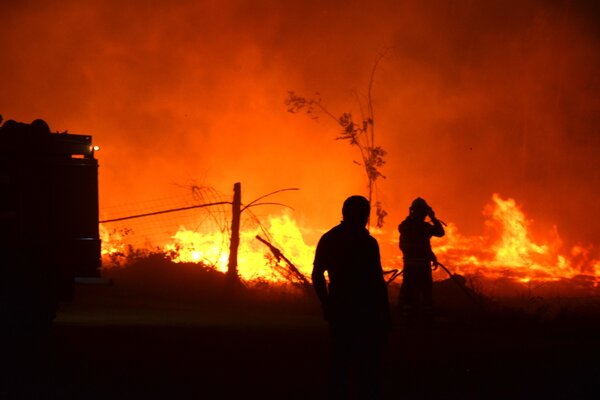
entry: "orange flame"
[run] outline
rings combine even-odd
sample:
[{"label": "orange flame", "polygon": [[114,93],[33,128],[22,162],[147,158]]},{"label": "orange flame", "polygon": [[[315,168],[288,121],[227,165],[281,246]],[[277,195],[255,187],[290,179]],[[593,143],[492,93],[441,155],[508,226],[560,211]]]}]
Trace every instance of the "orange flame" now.
[{"label": "orange flame", "polygon": [[574,279],[587,281],[595,288],[600,280],[600,261],[592,258],[592,246],[575,245],[567,254],[562,253],[563,243],[555,226],[550,233],[550,238],[544,242],[536,242],[532,239],[529,229],[531,222],[513,199],[503,199],[497,194],[493,194],[492,203],[485,207],[484,213],[488,218],[486,224],[491,230],[499,232],[499,236],[495,241],[489,237],[463,237],[454,224],[448,224],[447,233],[437,248],[438,258],[453,266],[456,272],[466,275],[477,275],[489,280],[503,278],[525,283],[543,283]]},{"label": "orange flame", "polygon": [[[504,280],[519,284],[540,284],[571,281],[578,285],[584,284],[587,288],[597,288],[600,281],[600,260],[594,258],[592,246],[576,245],[565,252],[563,243],[555,226],[545,241],[535,241],[530,232],[531,221],[513,199],[504,199],[494,193],[491,203],[485,207],[487,234],[483,236],[463,237],[454,223],[449,223],[446,229],[446,236],[441,239],[434,239],[432,244],[440,262],[448,266],[454,273],[481,278],[488,281]],[[160,249],[175,262],[201,263],[222,272],[227,272],[229,236],[229,231],[203,232],[190,230],[182,226],[172,235],[171,240]],[[257,235],[265,235],[260,227],[242,230],[238,259],[238,272],[243,280],[250,281],[259,279],[274,282],[283,282],[286,278],[280,274],[283,261],[275,259],[267,247],[256,239]],[[302,231],[293,218],[285,214],[269,217],[267,230],[271,236],[273,244],[283,252],[305,276],[310,276],[315,247],[305,242]],[[103,257],[125,254],[126,246],[119,242],[128,234],[120,231],[110,232],[101,227],[101,234],[103,242]],[[391,260],[383,260],[383,265],[393,265],[400,255],[398,250]],[[436,279],[446,278],[441,270],[435,273]]]},{"label": "orange flame", "polygon": [[110,230],[101,224],[99,227],[99,234],[101,241],[101,255],[103,259],[114,257],[125,254],[127,250],[127,246],[124,242],[125,237],[128,233],[128,229],[124,229],[118,230],[119,229]]},{"label": "orange flame", "polygon": [[[173,262],[202,262],[222,272],[227,272],[229,232],[203,233],[188,230],[183,226],[172,236],[173,242],[164,246],[165,253],[171,255]],[[238,251],[238,271],[242,279],[248,281],[260,278],[276,282],[284,280],[272,267],[277,261],[271,257],[265,245],[256,240],[256,236],[264,234],[259,227],[253,229],[243,230],[240,234],[240,247]],[[284,253],[304,275],[308,276],[311,270],[315,247],[305,244],[301,231],[293,219],[288,214],[276,217],[269,217],[269,226],[268,230],[273,239],[273,243],[284,252]]]}]

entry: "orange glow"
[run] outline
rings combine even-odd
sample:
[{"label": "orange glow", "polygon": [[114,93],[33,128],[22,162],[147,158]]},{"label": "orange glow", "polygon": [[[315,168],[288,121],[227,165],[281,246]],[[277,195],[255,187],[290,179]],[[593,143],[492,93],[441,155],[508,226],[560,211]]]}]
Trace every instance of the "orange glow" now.
[{"label": "orange glow", "polygon": [[[227,271],[227,266],[229,255],[229,233],[223,231],[211,232],[193,231],[181,226],[171,237],[172,241],[162,246],[162,250],[173,262],[182,262],[201,263],[223,273]],[[284,277],[276,271],[280,268],[287,268],[283,261],[277,262],[265,245],[256,239],[257,234],[264,238],[265,232],[259,227],[243,230],[240,234],[240,247],[238,251],[238,271],[242,280],[249,281],[260,279],[275,282],[285,281]],[[306,276],[310,276],[314,254],[314,247],[306,244],[296,223],[288,214],[269,217],[266,227],[272,239],[272,244],[283,251],[284,255]],[[105,262],[108,266],[110,256],[116,254],[123,254],[126,247],[122,242],[124,236],[116,234],[110,236],[103,230],[103,254]]]},{"label": "orange glow", "polygon": [[491,203],[486,206],[484,214],[487,218],[486,224],[490,233],[485,236],[469,237],[461,236],[455,224],[448,224],[446,235],[436,247],[438,258],[452,267],[455,272],[468,276],[478,276],[487,280],[506,279],[525,284],[541,285],[547,282],[567,281],[573,279],[588,281],[590,287],[597,288],[600,281],[599,269],[600,261],[591,258],[591,246],[587,247],[577,245],[570,249],[565,249],[555,226],[545,239],[538,241],[533,240],[529,229],[532,223],[513,199],[504,199],[494,193]]},{"label": "orange glow", "polygon": [[105,225],[100,224],[99,229],[99,234],[102,246],[101,249],[101,254],[104,261],[113,257],[118,257],[124,255],[127,251],[127,247],[125,243],[124,244],[124,239],[127,234],[127,230],[110,230],[104,226]]},{"label": "orange glow", "polygon": [[[464,0],[432,2],[408,0],[302,2],[237,0],[220,2],[210,1],[142,2],[63,0],[58,8],[52,1],[2,2],[0,113],[6,119],[29,122],[39,117],[46,120],[53,131],[90,134],[98,147],[100,216],[132,215],[118,207],[175,196],[178,188],[194,183],[229,193],[232,182],[243,182],[245,201],[282,187],[298,187],[302,190],[276,200],[292,206],[308,247],[315,245],[320,235],[339,221],[342,201],[349,195],[366,193],[363,168],[352,163],[361,158],[352,147],[334,139],[341,133],[335,122],[287,113],[284,101],[289,90],[311,97],[316,91],[335,117],[347,111],[360,116],[373,64],[379,54],[386,52],[373,78],[373,105],[378,142],[387,153],[379,190],[388,217],[379,237],[385,267],[400,266],[396,226],[405,216],[409,204],[417,195],[427,199],[441,219],[451,222],[446,239],[433,241],[441,261],[457,272],[525,281],[527,285],[564,279],[595,283],[599,274],[600,214],[600,134],[600,91],[597,86],[600,61],[597,8],[593,1],[521,2]],[[152,245],[189,247],[189,259],[208,259],[222,269],[229,235],[206,228],[195,234],[178,232],[178,224],[196,233],[195,224],[177,221]],[[106,225],[104,256],[126,253],[127,234]],[[516,198],[522,209],[504,198],[495,199],[484,217],[479,211],[495,191]],[[241,241],[256,247],[255,263],[264,265],[265,247],[248,234]],[[553,224],[561,229],[539,234],[537,230]],[[296,261],[306,271],[311,261]],[[158,203],[152,210],[170,208]],[[482,233],[484,218],[490,223]]]},{"label": "orange glow", "polygon": [[[484,208],[487,230],[486,235],[469,237],[461,235],[455,223],[448,224],[445,237],[441,239],[432,238],[434,248],[440,261],[456,273],[469,277],[478,277],[489,283],[498,280],[509,281],[526,287],[561,281],[568,286],[572,279],[577,286],[583,280],[588,282],[589,289],[597,288],[600,281],[600,261],[592,258],[592,248],[578,245],[566,251],[555,227],[546,237],[538,241],[531,238],[530,227],[532,223],[513,198],[503,199],[499,194],[493,194],[491,203]],[[223,273],[227,272],[229,232],[203,232],[189,230],[182,226],[171,236],[171,242],[162,246],[162,251],[175,262],[202,263]],[[238,261],[238,272],[244,281],[263,280],[282,283],[286,278],[278,273],[278,268],[286,268],[282,261],[277,262],[266,247],[256,239],[256,235],[264,236],[264,231],[260,227],[242,230]],[[294,219],[287,214],[270,216],[266,227],[272,238],[272,243],[282,251],[306,277],[310,276],[315,247],[305,242],[301,230]],[[110,235],[102,228],[103,246],[103,255],[108,256],[124,253],[126,246],[118,242],[125,238],[119,231]],[[393,265],[396,256],[389,260],[383,260],[383,265]],[[445,279],[444,273],[438,270],[436,279]]]}]

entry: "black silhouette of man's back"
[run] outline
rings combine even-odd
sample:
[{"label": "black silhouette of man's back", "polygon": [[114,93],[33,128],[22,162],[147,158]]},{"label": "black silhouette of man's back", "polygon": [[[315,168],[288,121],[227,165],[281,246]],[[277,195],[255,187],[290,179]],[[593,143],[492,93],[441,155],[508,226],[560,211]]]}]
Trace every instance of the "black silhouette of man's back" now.
[{"label": "black silhouette of man's back", "polygon": [[[348,371],[355,367],[358,379],[358,388],[363,396],[369,398],[378,398],[379,358],[383,339],[390,325],[389,304],[386,284],[383,277],[378,243],[369,233],[365,227],[370,211],[369,201],[361,196],[352,196],[345,201],[342,212],[344,219],[341,223],[323,235],[317,247],[312,276],[314,286],[322,306],[325,317],[329,323],[332,341],[332,375],[331,380],[332,398],[344,398],[348,387]],[[327,270],[330,285],[327,287],[324,274]]]}]

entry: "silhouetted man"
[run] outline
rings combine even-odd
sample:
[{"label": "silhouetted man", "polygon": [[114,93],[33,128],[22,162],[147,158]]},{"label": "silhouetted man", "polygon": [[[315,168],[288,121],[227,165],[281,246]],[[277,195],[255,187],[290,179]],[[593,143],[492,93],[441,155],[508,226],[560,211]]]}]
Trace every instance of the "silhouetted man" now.
[{"label": "silhouetted man", "polygon": [[[442,224],[435,216],[433,209],[427,204],[425,200],[419,197],[413,201],[409,209],[409,216],[399,225],[400,239],[399,246],[403,254],[404,267],[403,274],[403,281],[400,293],[400,303],[403,308],[404,317],[411,320],[422,314],[427,318],[432,317],[432,267],[437,269],[437,260],[431,248],[430,240],[432,236],[441,237],[445,234]],[[430,222],[426,221],[429,216]]]},{"label": "silhouetted man", "polygon": [[[352,369],[356,371],[357,382],[356,388],[362,398],[374,399],[379,398],[379,370],[381,347],[390,326],[389,304],[386,284],[383,277],[378,244],[365,227],[370,213],[370,205],[367,199],[361,196],[351,196],[344,202],[342,212],[344,221],[323,235],[317,246],[312,274],[313,284],[322,307],[326,319],[329,323],[332,343],[332,362],[331,391],[332,398],[345,398],[349,387],[348,373]],[[327,287],[324,274],[327,270],[330,285]]]}]

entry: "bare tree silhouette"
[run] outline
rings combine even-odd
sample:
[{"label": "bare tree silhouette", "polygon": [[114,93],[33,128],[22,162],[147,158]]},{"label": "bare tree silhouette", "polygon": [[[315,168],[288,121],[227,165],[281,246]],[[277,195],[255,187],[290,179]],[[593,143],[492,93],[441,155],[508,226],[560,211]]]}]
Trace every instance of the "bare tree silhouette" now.
[{"label": "bare tree silhouette", "polygon": [[290,90],[285,101],[288,113],[296,113],[303,111],[312,119],[319,119],[321,113],[331,118],[342,128],[341,134],[334,139],[348,141],[350,145],[355,147],[359,150],[362,162],[353,161],[357,164],[363,166],[368,182],[368,199],[374,207],[377,227],[382,227],[387,213],[384,209],[377,195],[377,180],[385,177],[380,170],[385,163],[386,151],[380,146],[376,144],[375,135],[375,117],[372,94],[375,74],[381,61],[386,53],[382,52],[377,58],[371,71],[366,98],[366,109],[358,95],[355,95],[360,108],[360,118],[358,122],[354,120],[354,116],[349,112],[344,112],[338,117],[322,104],[320,93],[316,92],[314,97],[303,97]]}]

